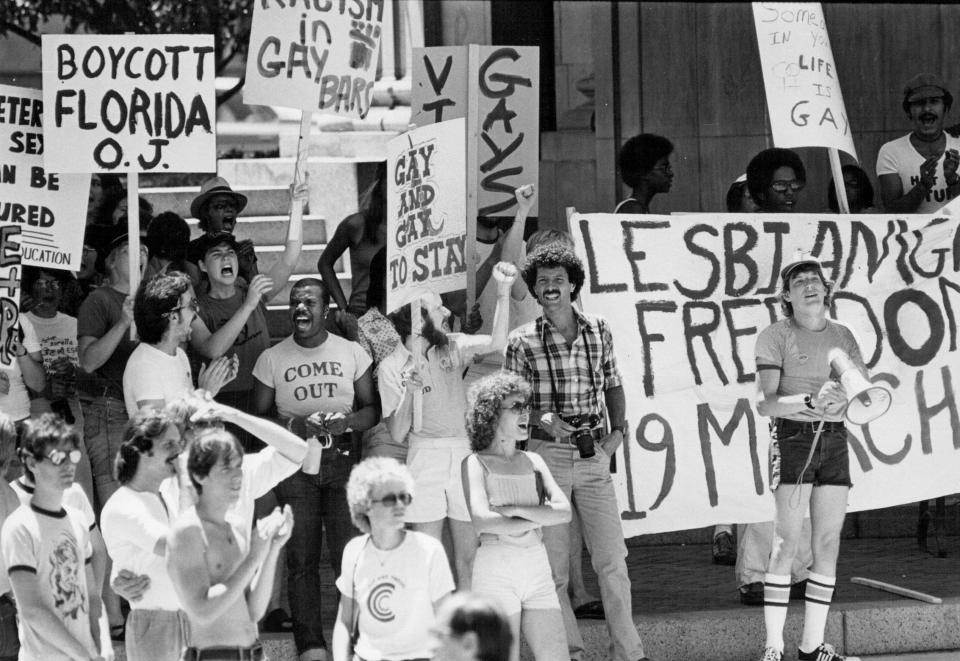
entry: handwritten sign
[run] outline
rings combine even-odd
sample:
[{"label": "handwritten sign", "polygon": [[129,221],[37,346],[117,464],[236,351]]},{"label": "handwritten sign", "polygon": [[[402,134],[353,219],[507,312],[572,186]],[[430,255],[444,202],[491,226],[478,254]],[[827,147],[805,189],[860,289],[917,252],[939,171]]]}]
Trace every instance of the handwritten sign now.
[{"label": "handwritten sign", "polygon": [[365,118],[370,109],[377,68],[385,2],[381,0],[326,1],[300,4],[281,0],[264,0],[255,4],[243,96],[246,104],[279,105],[320,113]]},{"label": "handwritten sign", "polygon": [[893,392],[892,410],[870,425],[850,427],[851,511],[881,508],[954,493],[960,465],[960,410],[956,396],[958,336],[957,320],[960,315],[960,218],[909,216],[728,215],[640,216],[574,214],[570,224],[588,275],[581,296],[585,308],[609,319],[627,398],[628,430],[615,480],[625,535],[694,528],[717,523],[773,520],[773,501],[768,489],[768,420],[757,415],[754,348],[757,334],[781,316],[779,272],[799,248],[821,259],[826,277],[836,283],[829,315],[852,327],[874,380]]},{"label": "handwritten sign", "polygon": [[842,150],[857,158],[825,21],[820,3],[762,2],[752,4],[774,144],[780,147],[820,146]]},{"label": "handwritten sign", "polygon": [[58,172],[214,172],[216,167],[215,109],[215,55],[212,35],[42,35],[44,126],[48,138],[44,158],[46,169]]},{"label": "handwritten sign", "polygon": [[12,344],[17,333],[19,333],[19,309],[21,269],[20,249],[21,229],[18,225],[0,224],[0,368],[11,366],[16,359]]},{"label": "handwritten sign", "polygon": [[411,124],[419,126],[467,116],[468,49],[464,46],[413,48],[411,104]]},{"label": "handwritten sign", "polygon": [[421,296],[431,293],[439,294],[464,288],[466,284],[465,242],[466,236],[465,184],[463,180],[465,161],[465,120],[461,118],[419,128],[401,135],[388,143],[387,261],[387,311],[391,312]]},{"label": "handwritten sign", "polygon": [[28,88],[0,85],[0,150],[4,155],[0,167],[0,226],[15,225],[19,227],[20,258],[26,264],[78,271],[81,258],[90,182],[89,176],[48,172],[44,167],[43,158],[45,144],[42,118],[43,104],[40,91]]}]

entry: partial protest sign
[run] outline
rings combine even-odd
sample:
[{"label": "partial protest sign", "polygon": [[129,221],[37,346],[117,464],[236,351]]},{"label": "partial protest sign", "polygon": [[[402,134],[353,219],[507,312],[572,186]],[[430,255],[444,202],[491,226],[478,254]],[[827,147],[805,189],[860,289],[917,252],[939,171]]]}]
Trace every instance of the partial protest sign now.
[{"label": "partial protest sign", "polygon": [[463,177],[465,159],[464,140],[465,120],[461,118],[412,130],[388,142],[387,175],[387,311],[391,312],[420,297],[432,293],[439,294],[462,289],[466,286],[465,242],[467,229],[465,205],[465,183]]},{"label": "partial protest sign", "polygon": [[958,316],[960,305],[960,218],[870,215],[696,214],[677,216],[572,215],[570,225],[588,276],[580,296],[585,310],[603,314],[610,322],[627,400],[628,429],[615,482],[626,536],[694,528],[718,523],[763,521],[773,519],[773,501],[768,489],[768,420],[757,414],[754,347],[758,333],[779,318],[780,269],[800,250],[809,251],[822,262],[826,277],[835,283],[830,316],[852,327],[874,380],[893,392],[892,409],[872,424],[850,427],[851,511],[881,508],[955,493],[960,464],[960,411],[956,397]]},{"label": "partial protest sign", "polygon": [[779,147],[818,146],[842,150],[857,158],[825,21],[820,3],[774,2],[753,3],[753,11],[766,96],[774,142]]},{"label": "partial protest sign", "polygon": [[215,101],[215,55],[212,35],[60,35],[42,35],[44,130],[47,139],[43,165],[54,172],[212,172],[216,170]]},{"label": "partial protest sign", "polygon": [[281,0],[264,0],[255,5],[249,45],[243,99],[246,104],[281,105],[319,113],[365,118],[371,106],[373,88],[376,77],[385,2],[381,0],[357,0],[353,2],[292,3]]},{"label": "partial protest sign", "polygon": [[15,225],[19,227],[19,255],[24,264],[70,270],[80,270],[90,181],[90,176],[50,172],[44,167],[45,133],[42,120],[43,104],[40,91],[28,88],[0,85],[0,153],[4,154],[0,168],[0,226]]},{"label": "partial protest sign", "polygon": [[16,359],[13,348],[14,334],[20,333],[19,314],[21,267],[20,250],[22,238],[20,225],[1,224],[0,229],[0,370],[10,367]]},{"label": "partial protest sign", "polygon": [[[474,46],[414,48],[411,120],[417,126],[459,117],[467,117],[468,135],[476,141],[471,147],[477,163],[470,163],[468,170],[476,173],[476,182],[469,183],[476,188],[477,202],[476,216],[513,217],[516,203],[514,192],[517,187],[539,180],[539,47]],[[539,203],[535,200],[530,216],[537,216]],[[472,102],[469,94],[476,95]]]}]

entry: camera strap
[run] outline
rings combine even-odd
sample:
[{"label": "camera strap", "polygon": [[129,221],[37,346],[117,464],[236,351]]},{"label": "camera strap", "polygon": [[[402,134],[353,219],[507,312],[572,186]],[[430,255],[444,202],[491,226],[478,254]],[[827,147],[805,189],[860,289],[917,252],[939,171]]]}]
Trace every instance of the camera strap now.
[{"label": "camera strap", "polygon": [[[551,386],[551,397],[554,409],[559,416],[562,412],[558,385],[554,368],[552,364],[550,345],[548,341],[546,323],[546,318],[544,318],[544,323],[541,329],[541,341],[544,347],[546,359]],[[591,387],[594,387],[594,373],[591,356],[590,346],[588,342],[585,329],[581,328],[580,335],[583,341],[587,360]]]}]

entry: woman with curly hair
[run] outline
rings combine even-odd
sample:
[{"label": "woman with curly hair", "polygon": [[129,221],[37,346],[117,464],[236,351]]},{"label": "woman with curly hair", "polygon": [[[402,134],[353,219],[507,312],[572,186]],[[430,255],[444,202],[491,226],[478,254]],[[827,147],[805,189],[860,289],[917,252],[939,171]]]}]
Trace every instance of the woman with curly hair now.
[{"label": "woman with curly hair", "polygon": [[519,635],[521,630],[536,659],[554,660],[567,657],[562,616],[541,531],[542,526],[569,523],[571,516],[570,506],[540,455],[517,450],[516,443],[527,439],[531,388],[520,376],[498,372],[482,379],[470,390],[466,426],[473,454],[464,459],[462,466],[464,490],[474,526],[481,535],[473,570],[472,591],[498,600],[509,616],[514,639],[511,654],[512,661],[519,660]]},{"label": "woman with curly hair", "polygon": [[333,633],[333,661],[381,661],[387,659],[426,660],[432,657],[429,632],[433,626],[438,605],[455,588],[450,567],[441,543],[425,533],[405,529],[405,509],[413,500],[414,481],[408,469],[394,459],[386,457],[372,457],[353,467],[346,489],[351,518],[355,526],[366,533],[351,540],[344,549],[341,572],[335,583],[341,594],[338,614]]}]

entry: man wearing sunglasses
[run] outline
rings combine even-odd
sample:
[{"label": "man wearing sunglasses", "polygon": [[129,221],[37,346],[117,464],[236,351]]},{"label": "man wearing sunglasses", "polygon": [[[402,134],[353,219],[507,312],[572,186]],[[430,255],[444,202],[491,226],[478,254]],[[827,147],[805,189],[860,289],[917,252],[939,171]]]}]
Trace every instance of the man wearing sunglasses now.
[{"label": "man wearing sunglasses", "polygon": [[953,98],[939,77],[925,72],[914,77],[905,85],[902,107],[913,127],[913,132],[882,145],[878,154],[876,167],[884,206],[888,212],[911,213],[933,213],[960,193],[960,176],[957,171],[960,164],[960,139],[947,134],[943,129],[946,117],[952,105]]},{"label": "man wearing sunglasses", "polygon": [[64,504],[64,491],[73,484],[76,466],[81,457],[78,432],[54,414],[44,414],[25,423],[21,442],[24,463],[34,476],[35,486],[29,505],[21,506],[6,520],[0,533],[0,547],[19,611],[18,629],[21,647],[20,658],[49,660],[102,659],[99,640],[100,592],[91,563],[93,554],[89,532],[80,512]]}]

